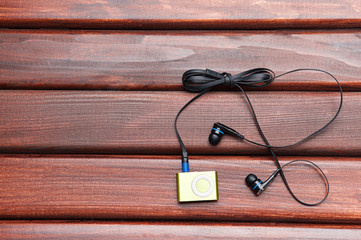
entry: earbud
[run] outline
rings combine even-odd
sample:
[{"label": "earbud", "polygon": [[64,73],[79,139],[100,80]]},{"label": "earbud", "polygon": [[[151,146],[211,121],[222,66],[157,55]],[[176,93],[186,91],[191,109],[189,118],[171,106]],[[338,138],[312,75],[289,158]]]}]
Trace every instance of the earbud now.
[{"label": "earbud", "polygon": [[278,169],[264,182],[255,175],[251,173],[245,179],[246,182],[248,187],[254,192],[254,194],[258,196],[259,195],[263,192],[274,179],[281,169]]},{"label": "earbud", "polygon": [[226,134],[226,133],[238,138],[244,139],[244,136],[239,133],[233,129],[226,126],[218,122],[216,123],[214,123],[213,127],[209,136],[209,142],[213,145],[217,145],[220,141],[223,135]]},{"label": "earbud", "polygon": [[[213,145],[217,145],[220,141],[223,135],[228,134],[241,139],[245,139],[245,137],[233,129],[222,124],[218,122],[214,123],[213,127],[209,136],[209,142]],[[281,169],[282,168],[278,169],[264,182],[255,175],[251,173],[245,179],[246,182],[248,187],[253,191],[256,196],[260,195],[268,186],[274,179],[277,175]]]}]

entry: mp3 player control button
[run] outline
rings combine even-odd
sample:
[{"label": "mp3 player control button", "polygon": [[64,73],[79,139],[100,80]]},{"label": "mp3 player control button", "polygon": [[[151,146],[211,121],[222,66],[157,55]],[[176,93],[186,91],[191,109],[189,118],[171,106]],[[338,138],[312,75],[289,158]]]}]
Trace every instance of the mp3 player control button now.
[{"label": "mp3 player control button", "polygon": [[195,177],[192,182],[192,189],[195,195],[196,195],[200,197],[208,197],[214,190],[214,184],[213,180],[208,176],[203,174]]}]

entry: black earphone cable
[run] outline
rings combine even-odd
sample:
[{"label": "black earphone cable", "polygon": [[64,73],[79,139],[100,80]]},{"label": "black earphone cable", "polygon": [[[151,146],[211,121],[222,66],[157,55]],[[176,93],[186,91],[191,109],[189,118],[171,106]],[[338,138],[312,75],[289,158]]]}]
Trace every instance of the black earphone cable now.
[{"label": "black earphone cable", "polygon": [[211,89],[209,87],[208,89],[204,89],[198,94],[190,100],[180,109],[175,118],[174,122],[174,126],[177,138],[180,144],[182,151],[182,168],[183,172],[187,172],[189,171],[189,167],[188,154],[185,146],[178,131],[177,126],[177,121],[180,115],[183,111],[185,109],[194,101],[206,93]]},{"label": "black earphone cable", "polygon": [[[184,86],[188,91],[195,92],[200,92],[181,108],[176,117],[174,123],[176,134],[182,149],[182,166],[184,172],[184,162],[188,167],[188,154],[177,129],[177,120],[182,111],[194,101],[216,86],[224,84],[230,87],[237,86],[245,96],[251,110],[252,115],[258,130],[265,144],[258,143],[254,141],[244,138],[247,142],[268,148],[275,160],[276,165],[286,187],[294,199],[303,205],[314,206],[324,202],[329,193],[329,183],[325,174],[315,163],[307,160],[295,160],[285,164],[281,167],[273,148],[279,148],[292,147],[305,141],[317,134],[331,124],[337,117],[341,111],[343,100],[343,94],[341,86],[337,79],[333,75],[326,71],[320,69],[306,68],[292,70],[276,76],[272,70],[264,68],[255,68],[232,76],[231,74],[225,72],[221,74],[217,72],[208,69],[204,70],[195,69],[186,71],[183,75],[182,81]],[[333,118],[322,127],[299,141],[295,143],[283,146],[274,146],[270,145],[261,128],[254,109],[248,96],[241,86],[256,87],[264,87],[269,85],[277,78],[297,71],[316,71],[324,73],[332,77],[337,82],[340,92],[340,102],[339,107]],[[282,170],[282,168],[296,161],[304,161],[311,164],[319,170],[326,181],[327,190],[324,198],[320,201],[316,203],[306,203],[295,196],[290,187]]]},{"label": "black earphone cable", "polygon": [[[271,146],[268,144],[263,144],[244,138],[244,140],[248,142],[259,146],[277,148],[286,148],[294,146],[306,141],[307,140],[314,136],[323,130],[327,127],[336,119],[340,112],[343,104],[343,93],[342,88],[338,80],[331,74],[323,70],[319,69],[308,69],[304,68],[306,69],[296,69],[279,75],[273,78],[278,78],[285,75],[295,72],[302,71],[315,71],[322,72],[328,75],[333,78],[336,82],[338,86],[340,94],[340,101],[338,109],[335,114],[329,122],[328,122],[322,127],[312,133],[299,141],[296,142],[292,144],[280,146]],[[251,108],[251,110],[255,118],[256,125],[257,124],[258,126],[258,122],[256,117],[255,117],[255,113],[253,108],[246,93],[239,84],[235,84],[245,95]]]},{"label": "black earphone cable", "polygon": [[[282,168],[272,146],[270,145],[261,128],[257,118],[256,114],[249,98],[245,91],[244,92],[243,88],[238,85],[236,85],[243,93],[245,96],[250,107],[254,121],[259,132],[266,145],[258,144],[256,145],[264,146],[268,148],[275,160],[276,165],[282,178],[287,189],[293,198],[298,202],[304,205],[309,206],[315,206],[320,204],[324,201],[325,201],[329,193],[329,184],[326,176],[319,166],[318,165],[310,161],[306,160],[295,160],[285,164]],[[326,181],[326,186],[327,188],[326,193],[324,197],[321,201],[314,203],[308,203],[301,200],[295,195],[290,187],[282,169],[289,164],[296,161],[305,161],[310,163],[318,169],[322,174],[322,175]],[[298,142],[298,143],[302,142],[306,139],[307,139],[316,134],[320,131],[320,128],[319,130],[315,132],[309,136]],[[335,118],[335,117],[331,119],[331,121],[325,126],[328,126]],[[326,128],[324,126],[321,130]],[[339,112],[338,110],[337,115]]]}]

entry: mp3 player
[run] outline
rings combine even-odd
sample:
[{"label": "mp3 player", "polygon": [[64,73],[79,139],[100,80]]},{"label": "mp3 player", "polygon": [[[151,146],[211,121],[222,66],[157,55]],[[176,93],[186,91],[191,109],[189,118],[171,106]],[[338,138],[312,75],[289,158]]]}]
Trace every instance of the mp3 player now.
[{"label": "mp3 player", "polygon": [[183,202],[204,201],[211,201],[218,200],[218,192],[217,175],[217,171],[208,171],[206,172],[185,172],[177,173],[178,202]]}]

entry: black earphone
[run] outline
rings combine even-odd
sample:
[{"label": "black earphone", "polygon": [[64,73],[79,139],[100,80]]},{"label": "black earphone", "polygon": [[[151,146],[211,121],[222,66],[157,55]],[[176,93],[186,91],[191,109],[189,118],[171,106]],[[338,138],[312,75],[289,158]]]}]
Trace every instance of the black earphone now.
[{"label": "black earphone", "polygon": [[[209,141],[212,145],[216,145],[220,142],[223,135],[228,134],[234,137],[239,138],[244,141],[245,137],[241,134],[239,133],[235,130],[221,123],[218,122],[213,125],[211,132],[209,136]],[[245,179],[247,186],[251,189],[254,194],[258,196],[259,195],[267,188],[277,175],[280,171],[283,168],[279,168],[264,182],[260,179],[254,174],[252,173],[248,174],[246,178]]]},{"label": "black earphone", "polygon": [[[256,145],[268,148],[275,160],[277,169],[264,183],[255,175],[251,173],[245,179],[247,185],[255,195],[259,195],[266,189],[279,173],[280,174],[287,189],[294,199],[300,203],[307,206],[314,206],[324,202],[329,193],[329,182],[324,172],[314,163],[308,160],[293,160],[281,166],[275,153],[273,148],[282,148],[291,147],[301,143],[316,135],[330,125],[337,117],[341,111],[343,100],[343,95],[341,85],[333,75],[326,71],[318,69],[296,69],[276,76],[272,70],[265,68],[256,68],[243,72],[239,73],[233,76],[229,73],[225,72],[221,74],[209,69],[204,70],[196,69],[189,70],[184,73],[182,79],[183,85],[189,92],[200,92],[185,104],[179,111],[175,118],[174,124],[176,135],[182,149],[182,162],[183,172],[189,171],[188,154],[177,129],[177,120],[182,111],[194,101],[209,91],[214,87],[221,85],[225,85],[229,87],[238,87],[244,95],[250,108],[255,124],[265,144],[260,143],[250,140],[235,130],[225,125],[218,122],[214,124],[209,137],[210,144],[217,145],[220,141],[224,134],[228,134],[232,136]],[[338,86],[340,94],[340,101],[338,109],[333,117],[325,125],[299,141],[288,145],[280,146],[276,146],[270,145],[262,130],[251,102],[242,86],[257,88],[264,87],[270,85],[275,79],[288,74],[301,71],[314,71],[324,73],[334,79]],[[308,203],[303,201],[296,197],[290,187],[282,170],[285,167],[296,162],[305,162],[316,168],[322,175],[325,180],[326,186],[326,193],[324,197],[321,201],[314,203]]]},{"label": "black earphone", "polygon": [[235,137],[237,137],[241,139],[244,139],[244,136],[240,134],[236,131],[235,130],[224,125],[218,122],[216,123],[214,123],[213,127],[209,136],[209,142],[213,145],[217,145],[220,141],[223,135],[226,133]]}]

